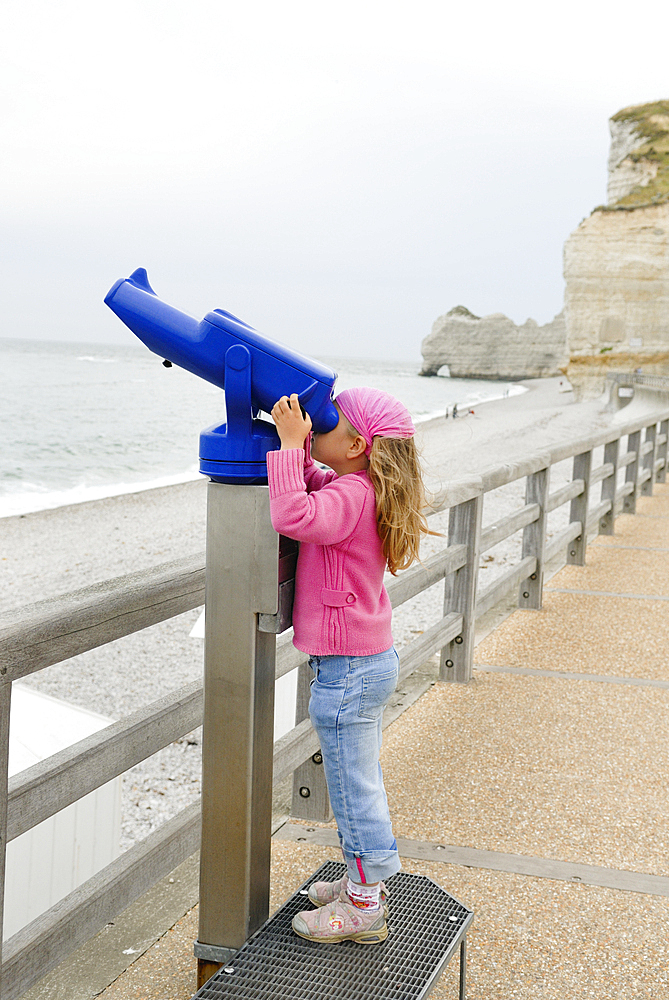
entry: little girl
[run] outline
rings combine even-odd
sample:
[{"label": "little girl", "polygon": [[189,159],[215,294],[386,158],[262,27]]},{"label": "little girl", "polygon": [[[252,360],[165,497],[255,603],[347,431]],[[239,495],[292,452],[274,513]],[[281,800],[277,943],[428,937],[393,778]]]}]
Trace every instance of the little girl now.
[{"label": "little girl", "polygon": [[[310,435],[311,420],[301,412],[297,396],[281,397],[272,410],[282,448],[267,454],[271,517],[275,530],[301,542],[297,566],[293,618],[295,647],[308,654],[313,674],[309,711],[312,723],[319,737],[327,785],[348,873],[338,882],[312,884],[308,895],[317,908],[295,915],[292,929],[304,939],[327,943],[352,940],[371,945],[387,938],[384,880],[401,868],[392,828],[379,760],[383,709],[398,684],[398,658],[391,635],[391,605],[382,581],[386,565],[393,575],[417,559],[421,535],[428,532],[423,484],[413,436],[415,430],[409,413],[397,399],[379,390],[360,388],[341,392],[335,402],[341,418],[330,433]],[[333,470],[325,473],[314,464],[314,459]]]}]

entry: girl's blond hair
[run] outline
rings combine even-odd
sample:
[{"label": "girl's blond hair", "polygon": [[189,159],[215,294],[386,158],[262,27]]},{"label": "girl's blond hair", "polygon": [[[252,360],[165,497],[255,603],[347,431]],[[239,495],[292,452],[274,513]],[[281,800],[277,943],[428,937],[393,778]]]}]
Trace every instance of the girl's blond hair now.
[{"label": "girl's blond hair", "polygon": [[[374,436],[369,459],[368,474],[375,491],[377,525],[389,571],[394,575],[399,571],[407,568],[419,558],[420,541],[423,534],[439,534],[430,530],[424,513],[427,503],[418,452],[413,437],[401,438]],[[345,417],[351,437],[359,434]]]},{"label": "girl's blond hair", "polygon": [[429,529],[425,515],[426,499],[418,453],[413,436],[405,439],[376,436],[372,441],[368,472],[375,491],[377,525],[389,571],[395,576],[399,570],[406,569],[419,558],[420,541],[423,534],[436,534]]}]

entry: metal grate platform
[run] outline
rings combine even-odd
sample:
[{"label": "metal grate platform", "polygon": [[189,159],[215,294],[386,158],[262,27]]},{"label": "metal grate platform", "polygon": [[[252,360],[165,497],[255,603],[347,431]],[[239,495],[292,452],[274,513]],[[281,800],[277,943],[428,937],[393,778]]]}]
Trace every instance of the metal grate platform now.
[{"label": "metal grate platform", "polygon": [[474,914],[429,878],[400,872],[388,880],[390,914],[388,919],[389,935],[385,942],[372,946],[347,941],[333,946],[306,941],[293,933],[290,922],[295,914],[313,906],[307,897],[308,886],[317,880],[334,881],[346,872],[342,863],[328,862],[321,866],[289,900],[258,930],[230,961],[195,994],[194,1000],[222,1000],[227,997],[248,1000],[326,1000],[419,1000],[427,995],[459,945],[461,949],[460,998],[464,1000],[466,956],[465,936]]}]

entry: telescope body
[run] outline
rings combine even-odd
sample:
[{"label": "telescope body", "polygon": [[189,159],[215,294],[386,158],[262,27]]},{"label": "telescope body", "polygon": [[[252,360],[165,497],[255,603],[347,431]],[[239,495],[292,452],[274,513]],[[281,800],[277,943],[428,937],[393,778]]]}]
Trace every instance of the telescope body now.
[{"label": "telescope body", "polygon": [[339,415],[332,401],[333,389],[337,374],[327,366],[266,337],[228,311],[215,309],[199,321],[162,301],[150,286],[146,270],[140,267],[128,278],[117,281],[106,296],[105,303],[150,350],[162,358],[187,370],[224,390],[226,403],[226,422],[203,430],[200,437],[200,471],[217,481],[236,483],[266,482],[266,452],[281,447],[274,424],[258,418],[258,411],[269,412],[280,396],[295,393],[309,415],[315,432],[326,433],[338,424]]}]

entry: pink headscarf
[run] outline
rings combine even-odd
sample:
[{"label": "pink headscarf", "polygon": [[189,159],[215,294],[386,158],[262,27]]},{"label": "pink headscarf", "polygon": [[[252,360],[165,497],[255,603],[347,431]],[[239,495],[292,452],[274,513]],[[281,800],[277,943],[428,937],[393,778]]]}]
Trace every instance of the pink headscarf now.
[{"label": "pink headscarf", "polygon": [[410,414],[404,405],[395,397],[381,390],[365,387],[343,390],[334,400],[343,414],[354,428],[367,442],[366,455],[370,454],[374,436],[405,438],[413,436],[415,430]]}]

